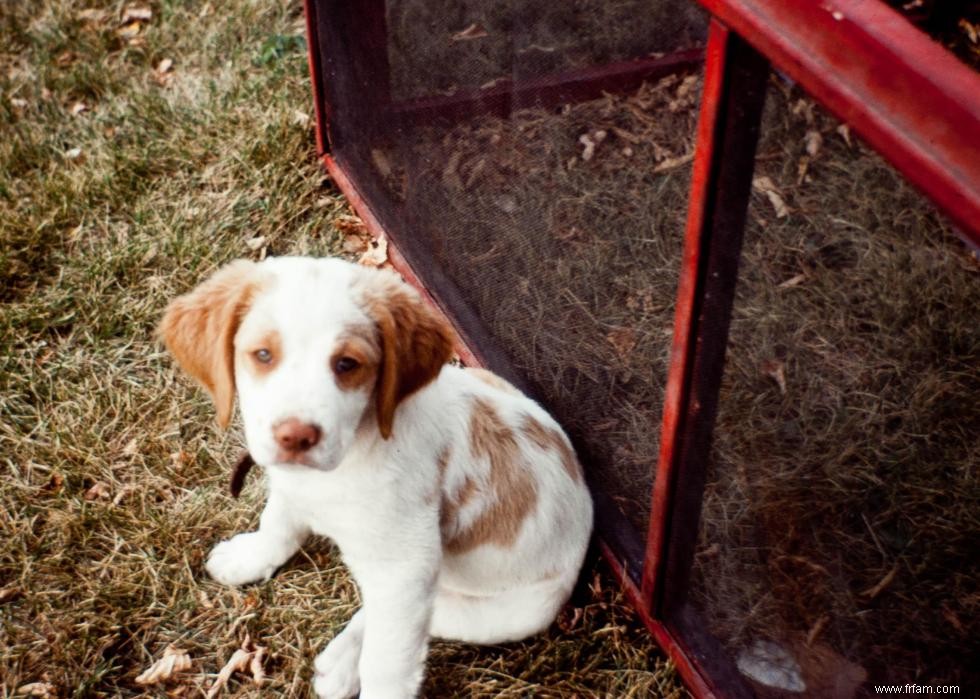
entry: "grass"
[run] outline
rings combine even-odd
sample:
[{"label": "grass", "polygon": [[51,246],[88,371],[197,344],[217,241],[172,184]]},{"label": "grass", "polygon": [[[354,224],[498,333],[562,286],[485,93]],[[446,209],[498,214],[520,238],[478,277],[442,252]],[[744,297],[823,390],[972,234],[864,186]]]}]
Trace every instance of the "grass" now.
[{"label": "grass", "polygon": [[[236,674],[227,693],[239,696],[308,696],[312,659],[357,606],[357,592],[328,543],[314,543],[268,583],[235,590],[209,581],[200,564],[215,541],[254,525],[263,495],[255,477],[237,502],[227,495],[228,470],[243,440],[238,432],[220,433],[204,395],[177,372],[152,337],[164,303],[231,258],[269,254],[335,254],[341,246],[333,221],[348,209],[316,163],[300,3],[275,1],[151,1],[152,17],[138,26],[120,21],[127,6],[117,2],[4,0],[0,17],[0,467],[0,695],[7,698],[28,682],[47,682],[58,697],[143,696],[134,679],[173,643],[189,651],[193,667],[155,695],[201,695],[246,635],[269,649],[265,690]],[[561,625],[528,642],[484,649],[438,642],[430,653],[427,696],[683,696],[673,672],[603,575],[589,572],[590,585]]]}]

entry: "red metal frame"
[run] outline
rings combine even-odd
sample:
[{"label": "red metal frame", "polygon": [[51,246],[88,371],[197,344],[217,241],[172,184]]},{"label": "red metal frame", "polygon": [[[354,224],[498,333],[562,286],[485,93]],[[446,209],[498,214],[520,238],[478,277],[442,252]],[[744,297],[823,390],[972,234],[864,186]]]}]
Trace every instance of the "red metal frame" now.
[{"label": "red metal frame", "polygon": [[741,36],[857,132],[943,210],[959,226],[964,237],[980,247],[980,76],[885,4],[874,0],[698,0],[707,10]]},{"label": "red metal frame", "polygon": [[[853,128],[951,217],[966,240],[980,247],[980,77],[878,0],[698,0],[713,16],[705,61],[705,78],[683,258],[650,521],[642,570],[636,579],[622,555],[600,536],[600,550],[645,625],[676,665],[683,680],[697,696],[742,696],[748,691],[710,643],[702,623],[686,604],[687,581],[699,524],[699,512],[722,367],[761,108],[760,90],[767,59]],[[611,79],[628,86],[647,72],[688,65],[695,56],[689,52],[652,61],[633,62],[522,85],[499,85],[471,93],[391,104],[385,72],[383,0],[369,0],[355,9],[348,0],[305,0],[317,125],[317,146],[326,168],[374,236],[386,234],[384,226],[350,174],[331,151],[337,144],[331,128],[331,88],[325,81],[331,41],[348,43],[346,61],[357,65],[356,85],[380,88],[359,107],[365,133],[371,133],[371,109],[403,114],[412,119],[508,112],[516,93],[545,101],[589,96]],[[388,245],[391,263],[435,305],[457,331],[457,352],[468,365],[493,365],[440,302],[426,291],[426,284],[392,243]],[[323,17],[317,17],[318,6],[329,6]]]}]

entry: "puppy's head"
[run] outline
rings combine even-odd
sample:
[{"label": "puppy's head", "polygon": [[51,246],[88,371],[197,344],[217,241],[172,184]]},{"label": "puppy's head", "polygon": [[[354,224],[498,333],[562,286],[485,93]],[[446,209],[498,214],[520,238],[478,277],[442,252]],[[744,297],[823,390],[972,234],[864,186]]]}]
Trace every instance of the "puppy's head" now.
[{"label": "puppy's head", "polygon": [[450,329],[423,304],[417,293],[391,272],[368,269],[334,259],[276,258],[257,263],[239,260],[223,268],[192,291],[170,303],[159,329],[166,345],[183,368],[209,391],[215,403],[219,424],[228,426],[237,390],[250,452],[257,462],[267,465],[299,464],[327,471],[335,467],[353,442],[358,429],[375,429],[386,439],[393,434],[396,409],[402,401],[436,377],[453,350]]}]

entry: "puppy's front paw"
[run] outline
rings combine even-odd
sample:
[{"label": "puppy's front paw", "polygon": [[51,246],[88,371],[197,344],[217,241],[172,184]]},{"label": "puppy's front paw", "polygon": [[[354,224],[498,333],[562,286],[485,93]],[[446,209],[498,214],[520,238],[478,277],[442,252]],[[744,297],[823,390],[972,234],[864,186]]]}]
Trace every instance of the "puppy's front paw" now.
[{"label": "puppy's front paw", "polygon": [[361,638],[358,632],[351,633],[352,629],[347,629],[331,641],[323,652],[319,654],[314,662],[315,671],[314,686],[318,699],[346,699],[356,696],[360,689],[360,681],[358,667],[361,649]]},{"label": "puppy's front paw", "polygon": [[282,562],[281,552],[275,550],[259,532],[240,534],[215,546],[206,563],[206,570],[213,579],[226,585],[237,586],[256,581],[268,580]]}]

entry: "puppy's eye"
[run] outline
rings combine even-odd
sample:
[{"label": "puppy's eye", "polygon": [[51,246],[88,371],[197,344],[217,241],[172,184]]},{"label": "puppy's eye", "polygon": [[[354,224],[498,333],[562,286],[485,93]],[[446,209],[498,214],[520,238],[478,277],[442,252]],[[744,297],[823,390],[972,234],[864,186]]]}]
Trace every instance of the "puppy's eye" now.
[{"label": "puppy's eye", "polygon": [[334,369],[337,374],[343,374],[354,370],[359,366],[359,362],[351,357],[342,357],[335,362]]},{"label": "puppy's eye", "polygon": [[265,348],[261,348],[263,349],[256,350],[253,355],[257,361],[263,364],[270,364],[273,358],[272,352]]}]

